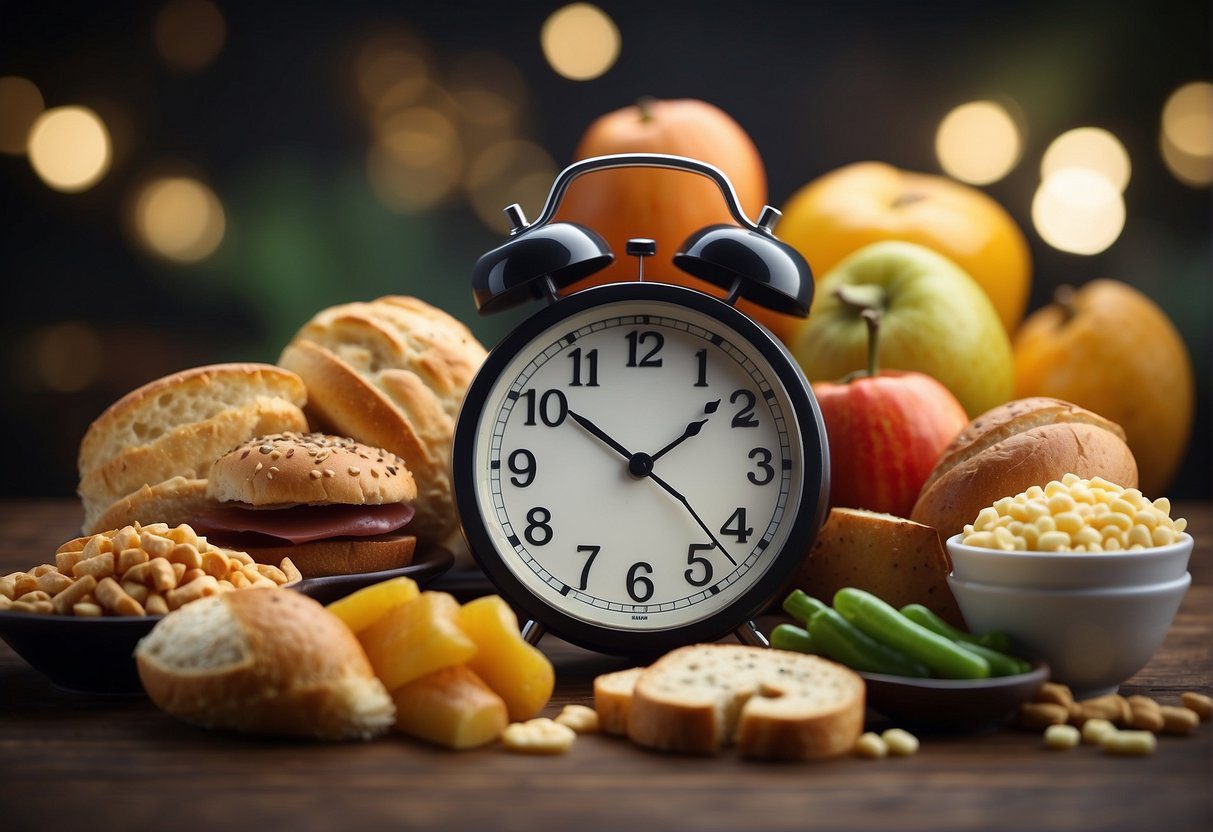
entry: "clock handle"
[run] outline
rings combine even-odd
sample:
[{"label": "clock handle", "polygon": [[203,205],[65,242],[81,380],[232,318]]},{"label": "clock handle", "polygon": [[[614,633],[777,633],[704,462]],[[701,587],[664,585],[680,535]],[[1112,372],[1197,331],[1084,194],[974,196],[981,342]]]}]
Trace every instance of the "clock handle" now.
[{"label": "clock handle", "polygon": [[521,630],[521,637],[525,641],[533,646],[537,645],[546,632],[545,626],[539,622],[533,619],[528,619],[524,624]]},{"label": "clock handle", "polygon": [[769,642],[765,636],[760,632],[755,624],[752,620],[747,620],[733,632],[738,641],[745,645],[759,647],[769,647]]}]

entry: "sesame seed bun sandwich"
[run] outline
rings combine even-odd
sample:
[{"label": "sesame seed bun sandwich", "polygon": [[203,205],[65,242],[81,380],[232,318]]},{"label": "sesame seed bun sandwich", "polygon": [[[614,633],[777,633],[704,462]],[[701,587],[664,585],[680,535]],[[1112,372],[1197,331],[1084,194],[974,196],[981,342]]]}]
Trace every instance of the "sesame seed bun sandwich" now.
[{"label": "sesame seed bun sandwich", "polygon": [[244,550],[258,562],[276,564],[288,556],[305,578],[379,571],[409,565],[417,539],[404,530],[415,513],[411,503],[418,493],[413,476],[400,458],[382,449],[360,444],[348,438],[320,434],[287,432],[249,439],[215,461],[209,473],[208,496],[220,505],[202,512],[189,521],[196,531],[216,544]]}]

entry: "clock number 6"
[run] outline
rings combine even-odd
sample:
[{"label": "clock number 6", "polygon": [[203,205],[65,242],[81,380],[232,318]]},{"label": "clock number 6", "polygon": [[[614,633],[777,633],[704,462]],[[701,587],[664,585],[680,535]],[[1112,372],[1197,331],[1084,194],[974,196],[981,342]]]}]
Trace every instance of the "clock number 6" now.
[{"label": "clock number 6", "polygon": [[543,546],[550,542],[553,536],[553,531],[550,525],[551,513],[547,508],[539,506],[531,509],[527,514],[528,524],[524,532],[524,536],[529,543],[536,546]]},{"label": "clock number 6", "polygon": [[[711,562],[705,557],[697,556],[696,552],[709,551],[715,548],[715,544],[690,544],[687,557],[689,567],[684,573],[684,577],[689,584],[696,587],[703,587],[710,583],[713,577],[713,568]],[[703,578],[697,581],[693,576],[694,568],[697,564],[703,566]]]},{"label": "clock number 6", "polygon": [[[654,592],[654,586],[652,580],[637,573],[643,570],[644,574],[651,574],[653,570],[651,565],[645,562],[638,562],[629,569],[627,576],[627,591],[630,597],[637,603],[643,603],[649,600]],[[637,586],[642,588],[638,591]]]},{"label": "clock number 6", "polygon": [[748,458],[756,461],[757,466],[763,474],[761,478],[752,471],[747,473],[747,479],[753,484],[762,486],[768,484],[773,480],[775,472],[771,462],[773,458],[771,451],[765,448],[760,447],[750,450]]}]

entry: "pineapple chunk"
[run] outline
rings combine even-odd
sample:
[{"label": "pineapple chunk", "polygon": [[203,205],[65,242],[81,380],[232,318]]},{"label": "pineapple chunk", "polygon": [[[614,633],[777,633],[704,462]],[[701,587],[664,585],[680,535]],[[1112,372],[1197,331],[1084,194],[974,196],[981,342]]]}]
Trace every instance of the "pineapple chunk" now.
[{"label": "pineapple chunk", "polygon": [[554,685],[554,673],[552,665],[540,651],[521,638],[516,616],[503,599],[497,596],[487,596],[467,603],[459,611],[459,625],[476,645],[477,653],[467,664],[506,702],[511,720],[522,721],[536,716],[549,701]]},{"label": "pineapple chunk", "polygon": [[442,669],[414,681],[392,694],[397,713],[395,728],[404,734],[456,750],[475,748],[496,740],[508,725],[507,709],[504,702],[472,671],[462,665]]},{"label": "pineapple chunk", "polygon": [[398,577],[369,586],[331,603],[327,606],[328,610],[339,618],[356,634],[361,632],[377,622],[392,609],[417,598],[420,592],[415,581],[407,577]]},{"label": "pineapple chunk", "polygon": [[447,593],[423,592],[414,600],[393,608],[377,622],[357,635],[376,674],[389,691],[393,691],[440,669],[465,663],[477,653],[477,646],[461,629],[457,622],[459,607],[454,598]]}]

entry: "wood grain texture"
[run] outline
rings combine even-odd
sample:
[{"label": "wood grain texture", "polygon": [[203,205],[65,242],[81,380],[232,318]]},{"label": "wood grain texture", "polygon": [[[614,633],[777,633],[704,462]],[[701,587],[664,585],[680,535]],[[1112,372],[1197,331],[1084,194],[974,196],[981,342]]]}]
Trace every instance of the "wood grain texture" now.
[{"label": "wood grain texture", "polygon": [[[801,766],[745,763],[730,755],[706,759],[658,755],[603,736],[582,737],[566,757],[536,758],[509,755],[497,747],[455,755],[395,736],[368,744],[325,745],[264,740],[195,729],[158,712],[144,699],[97,698],[58,691],[0,644],[0,829],[116,830],[237,828],[323,830],[389,827],[511,830],[672,829],[721,830],[812,829],[1203,830],[1212,828],[1210,724],[1190,738],[1162,737],[1155,757],[1140,759],[1109,758],[1088,747],[1065,753],[1044,751],[1038,734],[1003,731],[968,737],[926,736],[917,757],[877,762],[849,758]],[[1147,667],[1122,690],[1173,702],[1184,689],[1213,693],[1213,506],[1185,503],[1177,511],[1189,519],[1197,545],[1192,564],[1194,582],[1165,644]],[[0,502],[0,573],[41,563],[79,524],[78,507],[67,501]],[[549,638],[542,644],[557,666],[558,686],[550,712],[569,702],[589,703],[592,676],[624,665]]]}]

